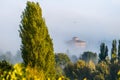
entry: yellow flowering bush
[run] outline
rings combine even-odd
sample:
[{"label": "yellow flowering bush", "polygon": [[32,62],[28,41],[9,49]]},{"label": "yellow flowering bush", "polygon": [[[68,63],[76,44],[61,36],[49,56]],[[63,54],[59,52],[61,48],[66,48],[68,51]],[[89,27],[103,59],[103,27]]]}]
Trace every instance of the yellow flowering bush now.
[{"label": "yellow flowering bush", "polygon": [[59,80],[69,80],[69,78],[64,77],[66,76],[62,76],[57,79]]},{"label": "yellow flowering bush", "polygon": [[38,69],[36,68],[32,68],[29,66],[27,66],[26,71],[26,76],[27,74],[26,79],[29,80],[45,80],[45,75],[43,71],[43,70],[38,71]]},{"label": "yellow flowering bush", "polygon": [[25,68],[23,64],[19,63],[18,63],[14,65],[14,70],[10,73],[11,75],[11,79],[13,80],[15,80],[22,79],[20,80],[24,79],[25,80]]}]

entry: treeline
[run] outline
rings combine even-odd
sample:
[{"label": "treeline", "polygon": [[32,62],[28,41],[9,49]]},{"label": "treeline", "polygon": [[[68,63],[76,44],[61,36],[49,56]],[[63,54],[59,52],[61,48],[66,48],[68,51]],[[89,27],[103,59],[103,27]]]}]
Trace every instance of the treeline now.
[{"label": "treeline", "polygon": [[42,16],[42,11],[40,7],[39,3],[36,3],[28,1],[25,9],[22,14],[21,18],[20,29],[19,31],[21,40],[21,54],[23,61],[22,63],[18,63],[14,64],[15,65],[9,63],[4,60],[0,61],[0,80],[120,80],[120,41],[117,49],[117,41],[115,40],[113,40],[111,52],[111,58],[109,58],[108,53],[108,47],[103,42],[100,46],[100,52],[98,56],[97,57],[97,53],[89,52],[91,51],[84,52],[80,58],[78,59],[74,56],[72,56],[72,57],[74,61],[73,63],[68,56],[67,54],[61,53],[54,54],[53,44],[48,31],[44,18]]},{"label": "treeline", "polygon": [[[100,52],[97,56],[97,53],[92,53],[94,52],[88,51],[84,52],[79,58],[80,59],[76,59],[76,57],[73,57],[77,60],[74,64],[69,58],[68,55],[64,54],[65,53],[60,53],[56,54],[55,58],[56,60],[56,64],[58,65],[59,71],[57,72],[62,72],[58,74],[63,75],[64,75],[71,80],[120,80],[120,58],[119,54],[120,48],[120,39],[118,42],[119,42],[118,46],[117,48],[117,41],[113,39],[111,52],[109,55],[108,50],[107,44],[106,46],[105,43],[101,43],[100,48]],[[109,56],[111,54],[111,59]]]},{"label": "treeline", "polygon": [[23,62],[21,54],[21,52],[19,50],[14,54],[9,51],[5,52],[6,53],[0,52],[0,61],[4,60],[11,64],[15,64],[19,62]]}]

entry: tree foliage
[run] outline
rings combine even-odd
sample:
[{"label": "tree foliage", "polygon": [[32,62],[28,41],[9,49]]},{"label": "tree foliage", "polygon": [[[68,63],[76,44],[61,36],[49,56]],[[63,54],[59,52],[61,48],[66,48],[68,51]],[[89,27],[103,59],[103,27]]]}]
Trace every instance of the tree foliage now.
[{"label": "tree foliage", "polygon": [[111,80],[116,80],[118,76],[118,72],[120,69],[120,63],[112,63],[110,66],[110,74]]},{"label": "tree foliage", "polygon": [[63,65],[64,66],[70,62],[70,60],[68,56],[69,55],[67,55],[63,53],[57,53],[56,55],[55,53],[55,58],[56,64],[62,66]]},{"label": "tree foliage", "polygon": [[119,39],[118,51],[118,58],[120,62],[120,41]]},{"label": "tree foliage", "polygon": [[104,61],[102,60],[106,61],[105,60],[108,55],[108,47],[104,44],[106,43],[101,43],[100,48],[99,61]]},{"label": "tree foliage", "polygon": [[92,80],[91,69],[86,65],[85,61],[81,60],[78,60],[77,62],[73,64],[74,63],[69,63],[65,68],[64,70],[66,75],[66,76],[70,78],[70,80],[82,80],[86,78],[89,80]]},{"label": "tree foliage", "polygon": [[56,78],[58,78],[64,75],[64,71],[63,70],[66,65],[70,63],[70,60],[67,54],[63,53],[56,53],[55,55],[56,67],[55,66],[56,70],[57,74],[56,72]]},{"label": "tree foliage", "polygon": [[117,55],[117,41],[115,40],[114,39],[112,43],[111,56],[111,62],[112,62],[116,61]]},{"label": "tree foliage", "polygon": [[95,63],[97,63],[97,54],[90,51],[87,51],[83,53],[82,56],[82,60],[86,61],[88,63],[90,61],[91,61]]},{"label": "tree foliage", "polygon": [[23,60],[26,66],[29,65],[32,67],[37,67],[42,70],[43,70],[45,74],[47,77],[54,74],[55,70],[54,72],[54,67],[55,63],[53,49],[53,44],[48,32],[47,25],[46,27],[45,21],[42,16],[42,11],[39,4],[37,3],[32,2],[28,1],[27,4],[27,5],[23,13],[21,18],[22,18],[20,26],[20,31],[19,29],[21,39],[22,41],[21,49],[22,55]]},{"label": "tree foliage", "polygon": [[12,69],[12,65],[7,62],[8,61],[2,60],[4,61],[0,61],[0,68],[1,72],[7,70],[8,71]]},{"label": "tree foliage", "polygon": [[102,61],[100,63],[96,65],[96,69],[100,72],[100,75],[101,73],[106,80],[110,74],[110,70],[109,65],[106,64],[106,62]]},{"label": "tree foliage", "polygon": [[[3,55],[0,55],[0,60],[4,60],[2,61],[0,61],[0,80],[120,80],[120,41],[119,39],[118,52],[118,56],[117,54],[117,47],[116,49],[117,44],[116,40],[113,40],[111,52],[111,63],[108,54],[108,47],[104,44],[106,43],[101,43],[100,48],[100,52],[99,56],[100,62],[95,65],[94,62],[95,64],[94,60],[96,61],[97,54],[89,51],[83,53],[81,58],[78,60],[76,56],[73,56],[74,62],[73,60],[74,63],[71,62],[67,54],[59,53],[54,56],[53,47],[52,41],[49,35],[45,21],[42,16],[42,11],[39,4],[37,3],[32,2],[28,1],[27,4],[26,8],[23,13],[21,18],[22,18],[20,26],[20,30],[19,30],[22,43],[21,48],[22,56],[24,63],[17,63],[13,65],[9,64],[6,60],[10,61],[13,57],[11,59],[12,54],[9,52],[7,52],[7,56]],[[17,61],[21,54],[17,54],[17,59],[13,59]],[[64,68],[61,67],[61,65],[64,65]],[[118,63],[117,58],[118,57],[119,61]],[[55,61],[56,59],[56,64],[58,65],[55,65]],[[58,73],[55,73],[55,69],[56,71]]]}]

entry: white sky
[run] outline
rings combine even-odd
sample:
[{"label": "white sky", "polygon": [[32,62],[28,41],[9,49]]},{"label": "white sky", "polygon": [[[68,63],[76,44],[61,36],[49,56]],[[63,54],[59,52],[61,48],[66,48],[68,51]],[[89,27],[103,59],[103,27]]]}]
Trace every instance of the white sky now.
[{"label": "white sky", "polygon": [[[43,17],[45,18],[46,22],[47,25],[52,38],[53,38],[55,50],[58,51],[62,50],[62,45],[59,45],[66,41],[70,39],[74,36],[77,36],[86,41],[95,40],[95,41],[102,40],[114,39],[119,39],[120,37],[120,0],[30,0],[33,1],[38,1],[40,4],[42,8],[43,12]],[[27,0],[2,0],[0,3],[0,49],[4,51],[10,51],[14,53],[20,48],[20,40],[18,31],[21,18],[20,17],[25,7],[26,3]]]}]

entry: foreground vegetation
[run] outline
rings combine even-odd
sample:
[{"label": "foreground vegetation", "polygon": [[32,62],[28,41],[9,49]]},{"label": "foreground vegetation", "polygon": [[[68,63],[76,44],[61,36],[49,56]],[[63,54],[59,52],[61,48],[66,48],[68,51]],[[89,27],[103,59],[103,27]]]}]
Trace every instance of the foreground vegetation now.
[{"label": "foreground vegetation", "polygon": [[42,11],[38,3],[36,3],[28,1],[27,4],[26,8],[22,14],[22,18],[19,31],[22,43],[21,48],[21,53],[23,61],[22,63],[11,64],[9,63],[5,60],[1,60],[0,63],[0,80],[120,80],[120,39],[118,42],[119,43],[117,47],[117,42],[116,40],[113,40],[112,45],[111,54],[111,58],[109,58],[108,48],[106,44],[105,43],[101,43],[100,48],[100,53],[98,53],[99,55],[90,51],[88,51],[84,52],[78,59],[76,56],[69,56],[66,54],[62,53],[58,53],[54,54],[52,41],[49,35],[45,21],[42,16]]}]

